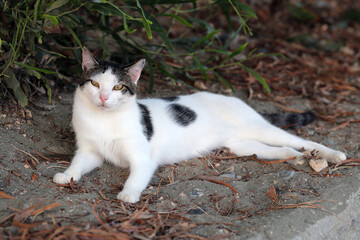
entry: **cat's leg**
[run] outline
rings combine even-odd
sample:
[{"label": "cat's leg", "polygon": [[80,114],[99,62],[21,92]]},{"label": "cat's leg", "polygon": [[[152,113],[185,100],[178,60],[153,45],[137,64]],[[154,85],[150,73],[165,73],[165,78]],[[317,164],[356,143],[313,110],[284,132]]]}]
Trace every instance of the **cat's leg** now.
[{"label": "cat's leg", "polygon": [[130,203],[134,203],[140,200],[141,193],[147,186],[158,166],[155,162],[151,160],[150,156],[143,156],[137,155],[139,156],[132,156],[129,158],[130,168],[130,175],[126,181],[123,189],[117,196],[118,199]]},{"label": "cat's leg", "polygon": [[239,156],[249,156],[255,154],[260,158],[265,159],[285,159],[293,157],[297,157],[290,163],[297,164],[303,164],[304,162],[303,154],[289,147],[279,147],[269,146],[260,142],[255,141],[251,140],[243,140],[230,139],[223,144],[230,149],[234,153]]},{"label": "cat's leg", "polygon": [[70,182],[70,181],[72,177],[74,181],[78,181],[81,177],[83,175],[102,165],[103,161],[103,157],[102,159],[98,154],[88,151],[82,150],[78,150],[75,155],[68,169],[65,170],[65,172],[55,174],[53,181],[60,184],[65,184]]},{"label": "cat's leg", "polygon": [[324,158],[330,162],[337,163],[347,159],[345,153],[329,148],[321,144],[311,141],[303,139],[297,136],[291,134],[281,129],[271,125],[270,126],[260,132],[259,132],[257,140],[266,144],[277,146],[285,146],[290,147],[296,149],[300,149],[305,148],[303,149],[311,151],[315,149],[319,152],[319,156]]}]

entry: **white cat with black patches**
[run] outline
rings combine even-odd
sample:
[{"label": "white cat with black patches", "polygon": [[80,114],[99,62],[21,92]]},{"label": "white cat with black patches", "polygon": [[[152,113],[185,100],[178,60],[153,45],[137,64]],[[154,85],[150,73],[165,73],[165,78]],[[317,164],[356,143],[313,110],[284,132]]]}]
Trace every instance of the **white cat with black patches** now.
[{"label": "white cat with black patches", "polygon": [[[346,155],[342,152],[331,149],[323,145],[292,135],[268,122],[265,118],[239,99],[205,92],[201,92],[189,95],[166,98],[136,100],[136,86],[145,63],[144,59],[125,67],[112,63],[98,62],[85,47],[83,53],[83,81],[76,90],[74,101],[72,122],[76,134],[77,150],[69,168],[64,173],[57,173],[54,177],[54,182],[62,184],[69,183],[71,179],[78,181],[83,175],[100,166],[106,160],[120,167],[130,167],[130,174],[117,198],[126,202],[133,203],[139,201],[142,192],[145,188],[156,170],[160,165],[176,163],[188,159],[200,156],[220,147],[227,147],[238,156],[246,156],[255,154],[261,159],[283,159],[295,157],[294,163],[302,163],[304,155],[297,150],[317,150],[320,156],[333,163],[337,163],[346,159]],[[292,114],[285,117],[285,123],[294,124],[311,122],[312,114],[306,113],[301,115]],[[276,120],[276,115],[266,115],[269,120]]]}]

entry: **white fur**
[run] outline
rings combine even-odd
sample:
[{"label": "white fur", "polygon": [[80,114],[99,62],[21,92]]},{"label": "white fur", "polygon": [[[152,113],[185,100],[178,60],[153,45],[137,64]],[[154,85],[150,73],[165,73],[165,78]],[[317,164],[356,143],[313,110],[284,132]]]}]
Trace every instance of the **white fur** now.
[{"label": "white fur", "polygon": [[[245,156],[255,154],[260,158],[269,159],[282,159],[296,156],[299,164],[303,154],[296,150],[303,148],[307,150],[317,149],[321,156],[332,162],[339,162],[346,159],[345,154],[311,141],[304,140],[270,124],[260,115],[242,101],[237,98],[202,92],[180,97],[176,103],[189,107],[196,113],[197,117],[195,121],[187,126],[182,126],[174,122],[169,116],[167,107],[170,103],[161,99],[148,99],[136,100],[135,96],[123,95],[121,91],[112,91],[112,87],[116,84],[116,79],[109,70],[104,73],[95,76],[94,80],[100,83],[100,88],[93,87],[89,82],[76,90],[73,109],[73,125],[76,135],[78,149],[70,166],[64,173],[57,173],[54,177],[54,183],[68,183],[70,179],[79,180],[81,176],[102,165],[105,159],[120,167],[130,167],[130,175],[125,184],[123,189],[118,195],[118,199],[133,203],[138,201],[142,193],[159,165],[175,163],[207,153],[214,149],[221,147],[228,147],[231,151],[240,156]],[[146,140],[141,123],[141,115],[136,102],[146,105],[149,110],[152,121],[154,133],[150,141]],[[108,99],[103,105],[99,98],[100,94],[108,95]]]}]

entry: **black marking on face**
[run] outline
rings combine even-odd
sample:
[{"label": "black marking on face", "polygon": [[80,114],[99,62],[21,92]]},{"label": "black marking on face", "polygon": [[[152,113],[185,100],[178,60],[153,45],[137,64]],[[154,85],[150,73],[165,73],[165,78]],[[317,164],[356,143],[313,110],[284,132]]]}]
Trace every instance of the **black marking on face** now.
[{"label": "black marking on face", "polygon": [[88,70],[83,71],[80,84],[78,85],[82,86],[89,81],[95,76],[99,74],[103,74],[109,69],[111,69],[112,73],[116,76],[117,80],[116,84],[120,84],[124,85],[123,93],[127,92],[131,95],[135,95],[136,93],[136,85],[132,82],[130,77],[126,70],[125,69],[129,66],[127,65],[124,66],[116,63],[104,61],[100,61],[95,67]]},{"label": "black marking on face", "polygon": [[132,88],[125,85],[123,86],[125,87],[124,91],[125,89],[124,93],[126,93],[127,91],[131,94],[129,95],[134,95],[135,94]]},{"label": "black marking on face", "polygon": [[143,128],[143,132],[146,137],[149,142],[154,133],[152,121],[149,110],[148,109],[145,105],[138,103],[139,109],[140,107],[141,119],[141,123]]},{"label": "black marking on face", "polygon": [[168,110],[172,119],[177,123],[182,126],[187,126],[195,121],[197,116],[195,112],[189,108],[185,106],[178,104],[171,104],[168,106]]},{"label": "black marking on face", "polygon": [[170,97],[166,97],[160,98],[163,100],[169,102],[174,102],[178,100],[179,100],[179,96],[172,96]]}]

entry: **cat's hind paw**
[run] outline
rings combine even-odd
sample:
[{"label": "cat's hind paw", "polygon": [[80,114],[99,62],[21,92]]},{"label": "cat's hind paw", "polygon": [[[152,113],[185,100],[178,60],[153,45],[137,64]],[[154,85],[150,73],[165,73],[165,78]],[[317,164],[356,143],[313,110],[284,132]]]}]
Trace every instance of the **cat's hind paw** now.
[{"label": "cat's hind paw", "polygon": [[117,199],[118,199],[125,202],[131,203],[135,203],[139,201],[140,200],[141,192],[141,191],[130,189],[124,189],[117,195]]},{"label": "cat's hind paw", "polygon": [[54,182],[60,184],[65,184],[70,183],[72,177],[74,181],[80,180],[79,179],[79,177],[75,177],[71,175],[64,173],[59,173],[55,174],[55,175],[53,179]]},{"label": "cat's hind paw", "polygon": [[346,154],[342,152],[338,151],[336,151],[334,150],[332,154],[331,152],[331,155],[325,157],[326,159],[327,160],[332,163],[338,163],[343,161],[347,159]]}]

